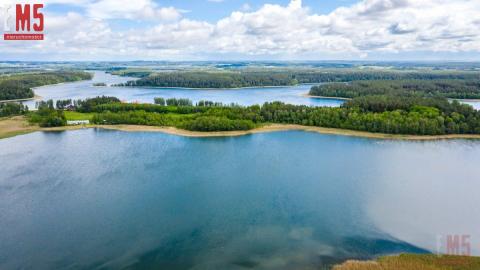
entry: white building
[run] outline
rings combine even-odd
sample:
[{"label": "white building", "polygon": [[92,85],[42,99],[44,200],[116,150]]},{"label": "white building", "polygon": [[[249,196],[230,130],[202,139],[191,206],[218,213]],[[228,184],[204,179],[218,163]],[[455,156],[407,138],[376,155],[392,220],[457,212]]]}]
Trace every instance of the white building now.
[{"label": "white building", "polygon": [[87,125],[89,124],[89,120],[77,120],[73,121],[67,121],[67,125]]}]

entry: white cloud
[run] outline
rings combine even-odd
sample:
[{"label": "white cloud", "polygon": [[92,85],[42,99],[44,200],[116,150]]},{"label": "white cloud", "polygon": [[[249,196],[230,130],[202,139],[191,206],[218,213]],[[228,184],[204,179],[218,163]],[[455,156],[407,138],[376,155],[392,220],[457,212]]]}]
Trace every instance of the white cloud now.
[{"label": "white cloud", "polygon": [[133,1],[129,0],[101,0],[88,5],[87,6],[87,14],[93,18],[106,19],[118,18],[144,20],[155,20],[170,21],[179,19],[182,13],[173,7],[158,7],[157,4],[150,0],[137,0]]},{"label": "white cloud", "polygon": [[[79,56],[84,54],[117,57],[167,59],[195,59],[205,57],[222,59],[230,55],[252,58],[258,56],[287,59],[362,58],[372,54],[385,53],[404,53],[424,51],[437,52],[473,52],[480,53],[480,21],[480,0],[363,0],[352,6],[341,7],[328,14],[314,14],[298,0],[293,0],[286,6],[267,4],[255,11],[244,10],[235,12],[219,21],[212,23],[181,18],[181,12],[172,7],[160,7],[150,0],[123,1],[113,0],[103,0],[86,5],[88,17],[73,12],[58,18],[50,16],[46,18],[47,40],[39,45],[42,52],[56,54],[75,55]],[[121,18],[137,20],[160,20],[157,25],[148,29],[139,29],[117,32],[111,30],[109,24],[110,18]],[[17,53],[31,49],[32,43],[23,44],[19,47],[17,42],[14,49],[10,44],[5,49]],[[81,5],[84,0],[75,0]]]}]

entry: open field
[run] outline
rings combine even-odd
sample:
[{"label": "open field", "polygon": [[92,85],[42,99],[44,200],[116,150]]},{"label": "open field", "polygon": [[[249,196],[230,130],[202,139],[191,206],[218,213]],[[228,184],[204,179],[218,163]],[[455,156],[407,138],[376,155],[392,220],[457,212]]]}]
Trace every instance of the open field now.
[{"label": "open field", "polygon": [[30,125],[25,119],[23,116],[14,116],[16,117],[4,118],[0,118],[0,139],[11,137],[28,133],[36,131],[40,129],[39,127],[34,125]]},{"label": "open field", "polygon": [[65,116],[67,120],[71,121],[80,120],[91,120],[94,114],[95,113],[81,113],[73,111],[64,111]]}]

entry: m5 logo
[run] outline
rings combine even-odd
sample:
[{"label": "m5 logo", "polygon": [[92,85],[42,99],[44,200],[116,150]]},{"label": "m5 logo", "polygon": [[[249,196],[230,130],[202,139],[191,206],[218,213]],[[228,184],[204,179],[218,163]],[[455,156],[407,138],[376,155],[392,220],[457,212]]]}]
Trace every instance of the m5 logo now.
[{"label": "m5 logo", "polygon": [[[16,4],[14,8],[10,5],[4,6],[3,10],[4,26],[4,40],[44,40],[44,33],[43,35],[44,28],[44,15],[41,11],[43,8],[43,4]],[[15,22],[15,28],[11,27],[12,21],[12,17],[14,17],[13,21]]]}]

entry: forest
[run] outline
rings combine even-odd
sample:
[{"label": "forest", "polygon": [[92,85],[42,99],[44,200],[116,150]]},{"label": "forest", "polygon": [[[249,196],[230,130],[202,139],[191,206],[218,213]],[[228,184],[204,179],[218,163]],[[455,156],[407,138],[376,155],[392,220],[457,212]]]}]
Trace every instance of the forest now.
[{"label": "forest", "polygon": [[[41,127],[51,127],[66,126],[67,122],[66,118],[62,109],[56,109],[52,100],[44,101],[37,102],[37,110],[29,113],[27,115],[28,120],[30,123],[37,124]],[[62,104],[62,102],[57,102],[57,104]]]},{"label": "forest", "polygon": [[[375,96],[364,96],[347,102],[339,108],[321,107],[311,107],[300,105],[291,105],[278,102],[272,102],[261,105],[246,106],[228,105],[208,101],[204,101],[194,104],[190,101],[180,100],[171,100],[169,104],[187,104],[185,105],[151,104],[143,104],[121,103],[114,97],[100,97],[73,102],[75,111],[87,113],[93,113],[92,122],[96,124],[128,124],[158,126],[170,126],[193,131],[218,131],[247,130],[271,123],[291,124],[365,131],[377,133],[419,135],[470,134],[480,134],[480,111],[474,110],[471,106],[462,104],[457,101],[450,102],[443,98],[409,97]],[[63,125],[65,123],[62,110],[55,110],[53,102],[49,101],[41,105],[41,111],[29,113],[31,121],[39,123],[43,126]]]},{"label": "forest", "polygon": [[205,88],[236,88],[258,86],[285,86],[298,84],[298,82],[288,74],[281,73],[263,72],[246,73],[242,72],[164,72],[160,73],[155,73],[141,79],[121,84],[119,86],[140,86],[163,87]]},{"label": "forest", "polygon": [[347,83],[331,83],[312,87],[309,94],[315,96],[324,96],[333,97],[352,98],[369,95],[384,95],[407,96],[440,97],[459,99],[476,99],[480,98],[480,79],[475,80],[471,79],[467,80],[461,79],[436,79],[434,80],[386,80],[364,81],[355,81]]},{"label": "forest", "polygon": [[[282,70],[269,69],[265,70],[250,70],[231,71],[183,71],[157,72],[142,70],[129,70],[117,71],[118,75],[139,77],[139,80],[129,81],[117,86],[137,86],[160,87],[208,88],[229,88],[252,87],[279,86],[286,86],[300,84],[331,82],[342,82],[376,80],[420,80],[424,81],[439,80],[443,80],[449,83],[455,83],[450,80],[465,80],[469,83],[480,80],[480,76],[478,72],[440,71],[413,71],[345,70],[292,70],[288,69]],[[463,87],[471,87],[473,86],[467,85]]]},{"label": "forest", "polygon": [[34,97],[34,93],[31,88],[45,85],[82,80],[92,79],[91,73],[76,71],[56,71],[54,72],[28,73],[22,74],[6,75],[0,76],[0,100],[28,99]]},{"label": "forest", "polygon": [[0,117],[6,117],[14,115],[23,115],[27,113],[28,113],[28,106],[24,106],[23,104],[19,103],[0,103]]}]

